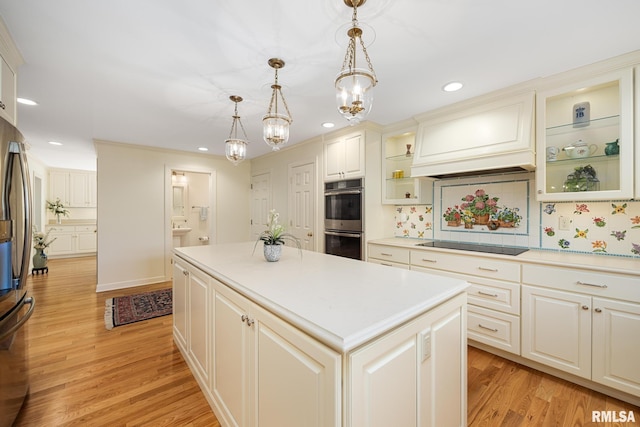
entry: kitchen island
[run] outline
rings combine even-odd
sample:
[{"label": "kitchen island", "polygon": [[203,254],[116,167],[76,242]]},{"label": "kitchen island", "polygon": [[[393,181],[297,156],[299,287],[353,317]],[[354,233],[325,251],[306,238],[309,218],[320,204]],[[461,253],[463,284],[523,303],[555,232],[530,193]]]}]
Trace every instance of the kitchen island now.
[{"label": "kitchen island", "polygon": [[263,259],[261,242],[253,255],[254,242],[179,248],[174,249],[174,339],[222,425],[255,426],[312,425],[322,426],[409,425],[458,426],[466,424],[466,281],[441,276],[394,269],[339,257],[285,247],[280,262],[270,263]]}]

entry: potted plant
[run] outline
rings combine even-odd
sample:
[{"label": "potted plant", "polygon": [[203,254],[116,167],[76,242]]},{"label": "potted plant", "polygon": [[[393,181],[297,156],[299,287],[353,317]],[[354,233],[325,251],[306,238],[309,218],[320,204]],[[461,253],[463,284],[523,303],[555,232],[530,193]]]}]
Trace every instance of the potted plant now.
[{"label": "potted plant", "polygon": [[56,215],[57,223],[60,224],[61,222],[61,216],[69,216],[69,212],[64,206],[58,197],[55,202],[46,201],[47,205],[47,209],[55,215]]},{"label": "potted plant", "polygon": [[448,226],[456,227],[460,226],[462,216],[458,205],[457,204],[454,208],[448,207],[443,215],[444,218],[447,222]]},{"label": "potted plant", "polygon": [[49,234],[51,230],[50,228],[46,234],[38,231],[34,226],[33,232],[33,236],[34,248],[36,252],[33,256],[33,265],[34,269],[42,269],[46,267],[48,259],[46,254],[44,251],[56,238],[49,240]]},{"label": "potted plant", "polygon": [[254,252],[256,246],[259,241],[264,241],[263,250],[265,259],[270,262],[274,262],[279,260],[281,255],[282,247],[285,243],[285,239],[295,243],[302,255],[300,240],[293,235],[285,232],[284,226],[278,223],[279,214],[273,209],[269,212],[268,228],[260,234],[254,246]]},{"label": "potted plant", "polygon": [[497,218],[501,227],[517,227],[521,221],[522,217],[519,213],[519,208],[514,208],[504,207],[497,212]]},{"label": "potted plant", "polygon": [[464,223],[464,228],[467,229],[472,229],[473,225],[476,221],[476,216],[471,210],[467,209],[462,212],[462,219]]},{"label": "potted plant", "polygon": [[475,217],[475,221],[477,224],[486,225],[489,220],[489,216],[493,213],[497,212],[497,203],[499,199],[498,197],[491,197],[482,189],[477,189],[474,194],[470,194],[461,199],[464,203],[459,207],[463,210],[469,210]]}]

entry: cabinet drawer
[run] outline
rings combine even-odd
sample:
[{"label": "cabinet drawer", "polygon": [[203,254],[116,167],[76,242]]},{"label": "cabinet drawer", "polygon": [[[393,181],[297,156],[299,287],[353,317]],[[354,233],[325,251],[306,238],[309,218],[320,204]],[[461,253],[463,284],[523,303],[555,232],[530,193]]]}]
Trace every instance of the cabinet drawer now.
[{"label": "cabinet drawer", "polygon": [[477,279],[468,279],[470,286],[467,290],[468,296],[468,303],[474,305],[504,312],[516,315],[520,315],[520,284],[507,282]]},{"label": "cabinet drawer", "polygon": [[468,339],[477,341],[503,350],[515,354],[520,355],[520,319],[519,317],[474,306],[468,306]]},{"label": "cabinet drawer", "polygon": [[408,270],[410,269],[408,264],[404,264],[395,262],[382,260],[378,259],[374,259],[370,258],[369,260],[368,258],[368,262],[382,265],[392,267],[404,269]]},{"label": "cabinet drawer", "polygon": [[635,277],[610,273],[595,272],[572,268],[554,267],[528,264],[524,264],[523,269],[523,283],[541,286],[556,289],[623,300],[631,302],[640,302],[640,275]]},{"label": "cabinet drawer", "polygon": [[445,253],[433,251],[415,250],[411,250],[410,254],[411,264],[424,267],[443,270],[476,276],[491,278],[516,282],[520,282],[520,264],[504,261],[481,257]]},{"label": "cabinet drawer", "polygon": [[84,226],[75,226],[75,231],[80,232],[95,232],[96,230],[96,226],[94,225],[88,225]]},{"label": "cabinet drawer", "polygon": [[399,263],[409,264],[409,249],[397,247],[390,246],[376,245],[369,245],[369,250],[368,255],[370,258],[374,258],[387,261],[391,261]]}]

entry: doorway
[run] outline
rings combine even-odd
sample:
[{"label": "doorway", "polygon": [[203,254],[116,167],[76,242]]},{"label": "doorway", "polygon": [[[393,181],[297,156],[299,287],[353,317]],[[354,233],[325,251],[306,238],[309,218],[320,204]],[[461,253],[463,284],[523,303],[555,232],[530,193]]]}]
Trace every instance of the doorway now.
[{"label": "doorway", "polygon": [[255,241],[267,225],[269,209],[272,205],[271,200],[271,174],[268,172],[251,176],[251,240]]},{"label": "doorway", "polygon": [[290,166],[289,171],[289,232],[299,239],[303,249],[316,251],[315,226],[316,200],[315,163],[311,162],[302,165]]}]

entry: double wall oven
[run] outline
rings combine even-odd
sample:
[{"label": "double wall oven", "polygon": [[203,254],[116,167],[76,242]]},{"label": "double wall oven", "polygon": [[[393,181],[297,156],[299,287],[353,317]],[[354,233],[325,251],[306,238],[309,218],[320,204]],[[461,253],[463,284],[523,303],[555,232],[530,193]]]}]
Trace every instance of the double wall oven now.
[{"label": "double wall oven", "polygon": [[324,195],[325,209],[324,225],[325,229],[325,253],[345,257],[363,260],[363,226],[364,192],[362,179],[345,180],[325,183]]}]

